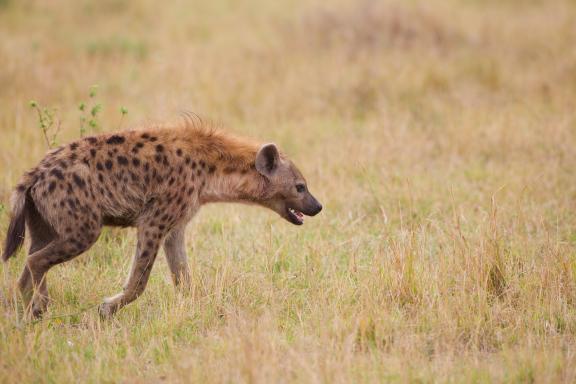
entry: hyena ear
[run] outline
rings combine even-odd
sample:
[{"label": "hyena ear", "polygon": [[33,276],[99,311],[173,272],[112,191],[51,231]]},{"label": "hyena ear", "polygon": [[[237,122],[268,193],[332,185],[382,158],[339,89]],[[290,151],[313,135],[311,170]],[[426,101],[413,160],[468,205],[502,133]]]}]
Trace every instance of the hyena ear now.
[{"label": "hyena ear", "polygon": [[269,143],[261,146],[257,153],[255,163],[256,170],[261,174],[268,177],[272,176],[276,170],[280,161],[280,157],[279,152],[275,144]]}]

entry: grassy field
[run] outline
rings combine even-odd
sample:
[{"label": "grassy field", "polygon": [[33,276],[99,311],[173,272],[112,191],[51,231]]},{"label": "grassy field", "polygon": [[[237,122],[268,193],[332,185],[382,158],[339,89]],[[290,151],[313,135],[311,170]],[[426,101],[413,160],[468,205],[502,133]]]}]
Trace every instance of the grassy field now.
[{"label": "grassy field", "polygon": [[[229,205],[206,206],[188,228],[187,246],[195,283],[192,292],[174,292],[164,258],[158,258],[145,294],[110,321],[100,321],[95,306],[121,288],[135,244],[134,230],[107,229],[89,252],[49,273],[50,308],[45,320],[29,324],[17,308],[15,284],[24,262],[24,251],[0,268],[0,382],[249,382],[576,382],[576,2],[545,0],[475,1],[471,0],[306,2],[302,1],[142,1],[2,0],[0,10],[0,232],[7,231],[10,190],[24,170],[36,164],[48,148],[29,100],[55,110],[60,144],[80,135],[80,103],[101,104],[94,130],[110,131],[173,117],[183,110],[193,111],[236,133],[275,142],[303,169],[311,190],[324,204],[324,212],[298,228],[259,208]],[[89,97],[89,89],[97,83],[96,96]]]}]

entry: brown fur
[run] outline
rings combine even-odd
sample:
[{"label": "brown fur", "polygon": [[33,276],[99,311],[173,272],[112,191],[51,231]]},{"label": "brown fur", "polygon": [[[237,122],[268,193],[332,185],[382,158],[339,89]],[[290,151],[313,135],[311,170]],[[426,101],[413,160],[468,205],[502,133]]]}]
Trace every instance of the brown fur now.
[{"label": "brown fur", "polygon": [[185,124],[83,138],[48,153],[38,166],[26,173],[14,193],[12,218],[3,255],[4,261],[14,254],[23,239],[25,220],[32,239],[27,265],[19,281],[19,287],[26,299],[32,296],[31,309],[35,316],[40,316],[47,306],[46,272],[53,266],[68,261],[90,248],[98,238],[103,225],[135,226],[138,230],[138,241],[131,272],[123,292],[105,301],[100,308],[102,316],[109,316],[139,296],[144,290],[159,247],[163,244],[175,284],[188,280],[188,267],[183,243],[185,226],[203,204],[221,201],[255,203],[272,209],[293,223],[300,224],[288,211],[289,207],[310,215],[316,214],[322,208],[312,195],[294,192],[294,185],[305,183],[300,173],[291,162],[278,152],[274,145],[263,146],[210,129]]}]

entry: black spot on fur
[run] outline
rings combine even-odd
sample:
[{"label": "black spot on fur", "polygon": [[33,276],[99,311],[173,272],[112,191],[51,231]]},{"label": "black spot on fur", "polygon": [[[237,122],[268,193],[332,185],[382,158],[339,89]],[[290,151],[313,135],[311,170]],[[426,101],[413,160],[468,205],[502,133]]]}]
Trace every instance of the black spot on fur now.
[{"label": "black spot on fur", "polygon": [[136,143],[134,147],[132,148],[132,152],[136,154],[138,153],[139,149],[140,149],[145,145],[141,142],[137,142],[139,143]]},{"label": "black spot on fur", "polygon": [[128,165],[128,159],[126,157],[122,156],[118,156],[117,159],[118,163],[123,166]]},{"label": "black spot on fur", "polygon": [[102,184],[104,181],[104,179],[102,173],[99,173],[98,175],[98,179]]},{"label": "black spot on fur", "polygon": [[65,160],[61,160],[57,163],[64,169],[66,169],[68,165],[66,161]]},{"label": "black spot on fur", "polygon": [[56,177],[60,180],[63,180],[64,178],[64,176],[60,169],[55,168],[50,171],[50,175],[52,175]]},{"label": "black spot on fur", "polygon": [[197,165],[195,161],[192,161],[192,165],[191,166],[193,170],[196,169],[196,165]]},{"label": "black spot on fur", "polygon": [[210,165],[208,168],[208,173],[212,174],[213,173],[215,172],[216,168],[216,166],[214,165]]},{"label": "black spot on fur", "polygon": [[200,161],[199,163],[201,168],[205,168],[206,164],[204,160],[200,160]]},{"label": "black spot on fur", "polygon": [[158,144],[157,146],[156,144],[156,151],[159,152],[163,152],[164,150],[164,146],[162,144]]},{"label": "black spot on fur", "polygon": [[86,139],[89,143],[93,145],[97,143],[98,140],[94,137],[87,137]]},{"label": "black spot on fur", "polygon": [[74,181],[81,189],[85,188],[86,184],[86,182],[81,177],[74,173],[73,175],[73,179]]},{"label": "black spot on fur", "polygon": [[96,166],[97,170],[102,171],[103,169],[103,167],[101,163],[99,162],[97,162]]},{"label": "black spot on fur", "polygon": [[150,137],[151,136],[147,133],[145,133],[141,135],[141,138],[145,139],[149,139]]},{"label": "black spot on fur", "polygon": [[55,189],[56,187],[56,182],[52,181],[53,182],[50,182],[48,189],[51,194]]},{"label": "black spot on fur", "polygon": [[157,141],[157,137],[152,136],[151,138],[150,136],[150,141],[153,142]]},{"label": "black spot on fur", "polygon": [[91,156],[94,157],[96,156],[96,149],[92,148],[91,147],[90,152]]},{"label": "black spot on fur", "polygon": [[77,159],[77,155],[76,153],[72,153],[70,156],[70,160],[73,161],[75,161]]},{"label": "black spot on fur", "polygon": [[133,157],[132,162],[135,167],[138,167],[140,164],[140,160],[138,158],[134,158]]},{"label": "black spot on fur", "polygon": [[176,151],[177,156],[182,156],[182,152],[183,153],[181,149],[179,147]]},{"label": "black spot on fur", "polygon": [[19,186],[18,184],[17,190],[20,192],[24,192],[26,190],[26,186],[21,184]]},{"label": "black spot on fur", "polygon": [[223,170],[225,174],[228,174],[233,173],[237,170],[233,167],[225,167],[227,168],[223,168],[225,169]]},{"label": "black spot on fur", "polygon": [[71,144],[70,145],[70,149],[73,151],[77,149],[78,147],[78,143],[73,143]]},{"label": "black spot on fur", "polygon": [[125,138],[122,136],[118,135],[114,135],[110,137],[106,140],[107,145],[108,144],[115,145],[121,144],[125,142]]},{"label": "black spot on fur", "polygon": [[106,160],[105,162],[105,166],[108,170],[112,169],[113,165],[111,160]]},{"label": "black spot on fur", "polygon": [[162,156],[158,154],[154,156],[154,158],[156,162],[161,163],[162,161]]}]

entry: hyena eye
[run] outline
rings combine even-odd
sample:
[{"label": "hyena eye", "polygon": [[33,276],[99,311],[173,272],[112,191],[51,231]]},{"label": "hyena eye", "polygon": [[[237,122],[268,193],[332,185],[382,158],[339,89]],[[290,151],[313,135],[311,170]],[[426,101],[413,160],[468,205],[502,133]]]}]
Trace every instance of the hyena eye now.
[{"label": "hyena eye", "polygon": [[303,184],[297,184],[296,187],[296,189],[298,193],[302,193],[306,191],[306,186]]}]

